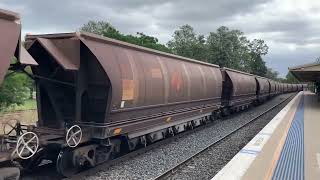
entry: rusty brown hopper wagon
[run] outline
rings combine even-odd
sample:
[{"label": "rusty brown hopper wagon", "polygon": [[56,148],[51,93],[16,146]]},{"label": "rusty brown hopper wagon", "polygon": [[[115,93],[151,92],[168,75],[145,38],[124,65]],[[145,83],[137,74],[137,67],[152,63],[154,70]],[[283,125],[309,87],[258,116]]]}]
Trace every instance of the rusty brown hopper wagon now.
[{"label": "rusty brown hopper wagon", "polygon": [[[130,151],[140,144],[152,143],[165,137],[169,133],[179,133],[192,126],[197,126],[209,119],[210,115],[221,107],[222,76],[218,66],[144,48],[91,34],[78,32],[74,33],[47,35],[26,35],[26,42],[28,51],[40,66],[31,68],[36,79],[39,126],[36,131],[44,137],[47,132],[54,131],[64,133],[66,126],[70,127],[75,124],[81,126],[83,133],[82,143],[94,139],[96,144],[78,148],[73,151],[92,152],[97,153],[97,147],[102,144],[106,147],[115,147],[120,144],[120,139],[127,139]],[[53,135],[49,132],[47,138]],[[55,141],[60,136],[54,136]],[[97,162],[92,161],[92,165]]]},{"label": "rusty brown hopper wagon", "polygon": [[[65,176],[73,175],[85,166],[91,167],[115,157],[119,155],[204,124],[220,114],[232,110],[238,111],[247,107],[257,100],[280,93],[279,83],[261,77],[227,68],[220,69],[219,66],[161,52],[137,46],[103,37],[81,32],[42,35],[26,35],[26,45],[27,51],[21,46],[20,35],[21,27],[18,15],[5,11],[0,11],[0,45],[1,51],[0,58],[0,81],[6,76],[7,70],[27,73],[24,69],[27,65],[31,65],[32,74],[27,74],[35,80],[37,94],[38,120],[37,126],[23,126],[18,123],[12,130],[17,134],[0,136],[1,142],[0,163],[12,159],[19,161],[22,166],[26,168],[36,167],[44,159],[49,159],[56,163],[56,167],[59,173]],[[9,64],[14,56],[19,60],[16,64]]]},{"label": "rusty brown hopper wagon", "polygon": [[270,95],[271,97],[276,95],[277,94],[276,91],[277,91],[276,82],[273,80],[270,79],[268,80],[270,84]]},{"label": "rusty brown hopper wagon", "polygon": [[[13,71],[24,71],[24,68],[28,65],[37,65],[37,64],[22,45],[20,40],[21,34],[21,28],[20,19],[19,15],[13,12],[8,11],[0,9],[0,86],[4,79],[4,78],[12,74]],[[0,139],[0,164],[15,158],[17,157],[16,151],[19,150],[23,155],[23,149],[21,152],[21,146],[16,146],[17,143],[21,142],[22,139],[18,140],[18,135],[19,135],[26,131],[26,127],[19,124],[21,123],[14,123],[18,125],[15,129],[7,132],[5,128],[13,125],[11,124],[5,124],[8,123],[3,121],[5,120],[1,120]],[[16,131],[14,136],[12,136],[12,132],[14,130]],[[33,140],[29,142],[31,147],[33,143]],[[10,72],[7,70],[10,69]],[[16,59],[16,61],[13,60]],[[29,134],[26,135],[29,136]]]},{"label": "rusty brown hopper wagon", "polygon": [[281,93],[284,93],[284,84],[282,83],[280,83],[280,89]]},{"label": "rusty brown hopper wagon", "polygon": [[[247,106],[248,106],[255,101],[256,101],[257,86],[255,78],[255,76],[251,74],[243,72],[228,68],[222,68],[221,73],[222,71],[223,79],[223,86],[222,99],[223,105],[225,109],[223,110],[229,110],[229,109],[238,111],[238,110],[242,109]],[[228,112],[224,112],[227,113],[228,115]]]},{"label": "rusty brown hopper wagon", "polygon": [[261,102],[265,101],[268,97],[269,99],[270,85],[270,84],[267,78],[261,77],[260,76],[256,76],[257,86],[257,101],[259,102]]},{"label": "rusty brown hopper wagon", "polygon": [[[65,123],[78,123],[89,127],[103,126],[107,127],[95,132],[95,138],[104,138],[124,133],[131,133],[135,131],[141,131],[159,124],[167,125],[190,116],[200,110],[205,111],[209,113],[220,107],[220,96],[222,88],[221,81],[221,74],[218,66],[204,63],[143,48],[118,41],[85,33],[71,33],[65,34],[26,36],[28,50],[40,66],[33,68],[33,72],[39,79],[37,84],[39,99],[38,100],[40,118],[39,123],[48,127],[57,128],[63,128]],[[127,126],[128,122],[135,122],[134,126]]]},{"label": "rusty brown hopper wagon", "polygon": [[20,19],[19,15],[13,12],[5,10],[0,9],[0,38],[1,36],[0,43],[0,85],[3,80],[7,72],[14,57],[22,64],[31,65],[36,65],[36,63],[32,58],[27,52],[24,47],[21,46],[21,39],[20,41],[21,33],[21,26]]}]

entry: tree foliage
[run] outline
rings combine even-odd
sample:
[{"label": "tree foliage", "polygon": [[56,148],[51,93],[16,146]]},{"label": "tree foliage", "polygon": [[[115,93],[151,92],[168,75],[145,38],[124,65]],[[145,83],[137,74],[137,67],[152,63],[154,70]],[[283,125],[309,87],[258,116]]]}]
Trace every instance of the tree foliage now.
[{"label": "tree foliage", "polygon": [[270,79],[277,80],[278,78],[279,73],[278,72],[271,69],[272,68],[267,68],[267,71],[265,77],[269,78]]},{"label": "tree foliage", "polygon": [[24,74],[19,73],[15,73],[13,74],[9,74],[1,85],[0,88],[0,111],[4,110],[10,106],[15,104],[20,105],[24,103],[30,96],[30,91],[29,87],[33,85],[29,84],[32,83],[32,82],[28,76]]},{"label": "tree foliage", "polygon": [[110,24],[110,23],[102,21],[89,21],[88,23],[83,25],[80,29],[81,31],[88,32],[100,35],[109,34],[110,36],[115,35],[121,34]]},{"label": "tree foliage", "polygon": [[193,28],[189,25],[185,25],[181,27],[180,26],[179,30],[175,31],[173,35],[173,39],[167,43],[168,46],[174,54],[175,54],[186,57],[203,61],[208,61],[207,56],[207,49],[205,43],[205,39],[203,35],[198,35],[195,33]]},{"label": "tree foliage", "polygon": [[168,48],[164,45],[160,43],[159,42],[157,38],[150,36],[143,34],[145,33],[138,32],[134,35],[126,35],[121,33],[109,23],[108,22],[100,21],[89,21],[88,23],[83,25],[80,29],[82,31],[93,33],[107,37],[118,40],[137,45],[157,50],[165,52],[171,52],[169,48]]},{"label": "tree foliage", "polygon": [[217,64],[222,67],[227,67],[236,69],[240,70],[244,70],[246,65],[246,61],[249,57],[247,45],[248,41],[241,31],[237,30],[229,30],[229,28],[223,26],[218,28],[216,32],[210,32],[210,33],[207,39],[207,44],[209,52],[209,62],[212,63]]},{"label": "tree foliage", "polygon": [[289,83],[299,83],[299,82],[294,76],[291,72],[288,72],[286,76],[286,82]]},{"label": "tree foliage", "polygon": [[267,68],[264,61],[263,61],[262,57],[268,53],[268,47],[263,40],[259,39],[255,39],[252,41],[248,40],[244,35],[244,33],[238,30],[231,30],[227,27],[223,26],[219,28],[214,32],[210,32],[208,37],[206,38],[202,35],[197,35],[194,30],[190,25],[184,25],[174,32],[173,39],[167,43],[172,52],[179,55],[204,61],[215,64],[217,64],[222,67],[226,67],[244,71],[262,76],[265,76],[267,72]]},{"label": "tree foliage", "polygon": [[[8,71],[2,83],[0,83],[0,112],[13,105],[19,105],[24,104],[25,100],[33,98],[34,82],[30,77],[23,73],[18,73],[10,71]],[[17,59],[13,58],[11,62],[11,64],[13,64],[17,63]],[[31,74],[31,68],[26,68],[25,70],[29,73]]]},{"label": "tree foliage", "polygon": [[259,39],[254,39],[253,41],[249,42],[248,46],[249,50],[249,55],[247,60],[248,62],[248,70],[250,73],[262,76],[266,76],[268,70],[266,65],[262,58],[262,56],[266,55],[268,52],[268,47],[263,40]]}]

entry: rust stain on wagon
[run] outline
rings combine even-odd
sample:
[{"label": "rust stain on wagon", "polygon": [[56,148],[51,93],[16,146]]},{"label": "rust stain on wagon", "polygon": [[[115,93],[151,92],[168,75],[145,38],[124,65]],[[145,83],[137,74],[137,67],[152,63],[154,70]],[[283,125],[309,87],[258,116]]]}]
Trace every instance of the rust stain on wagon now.
[{"label": "rust stain on wagon", "polygon": [[157,68],[152,68],[151,71],[152,78],[158,78],[162,79],[162,74],[161,69]]},{"label": "rust stain on wagon", "polygon": [[129,79],[123,79],[122,82],[122,100],[126,101],[127,100],[133,100],[134,98],[134,90],[135,84],[134,86],[134,81]]},{"label": "rust stain on wagon", "polygon": [[179,93],[182,87],[183,82],[182,81],[182,76],[178,69],[177,69],[172,73],[171,78],[171,86],[173,90],[177,93]]}]

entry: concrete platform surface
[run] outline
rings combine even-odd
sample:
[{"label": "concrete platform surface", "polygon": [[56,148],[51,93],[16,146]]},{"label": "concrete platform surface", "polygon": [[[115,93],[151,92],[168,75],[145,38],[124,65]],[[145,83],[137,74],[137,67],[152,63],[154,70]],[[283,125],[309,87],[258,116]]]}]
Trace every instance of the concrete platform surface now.
[{"label": "concrete platform surface", "polygon": [[320,102],[317,102],[317,98],[314,93],[306,92],[299,92],[267,125],[214,177],[213,180],[231,180],[235,179],[256,180],[266,180],[270,179],[277,180],[279,179],[284,180],[286,179],[291,180],[298,179],[316,180],[320,179]]}]

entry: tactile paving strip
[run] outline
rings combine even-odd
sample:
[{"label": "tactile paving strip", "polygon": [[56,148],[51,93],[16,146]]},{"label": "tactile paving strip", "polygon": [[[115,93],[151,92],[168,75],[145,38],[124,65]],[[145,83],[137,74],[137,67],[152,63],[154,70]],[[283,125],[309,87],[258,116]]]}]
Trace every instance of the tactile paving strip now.
[{"label": "tactile paving strip", "polygon": [[288,179],[293,180],[300,180],[304,179],[304,101],[302,97],[288,133],[285,143],[280,155],[278,162],[274,171],[272,179],[275,180],[283,179],[284,180]]}]

